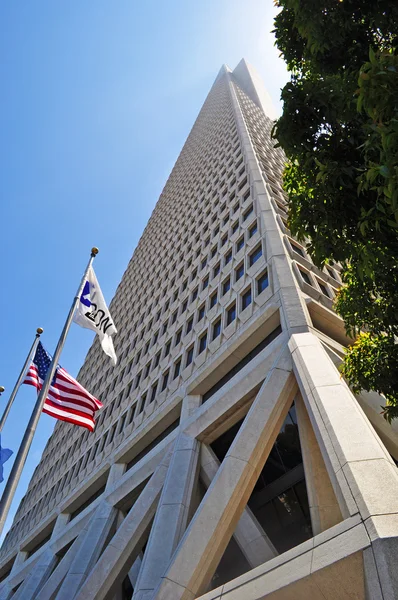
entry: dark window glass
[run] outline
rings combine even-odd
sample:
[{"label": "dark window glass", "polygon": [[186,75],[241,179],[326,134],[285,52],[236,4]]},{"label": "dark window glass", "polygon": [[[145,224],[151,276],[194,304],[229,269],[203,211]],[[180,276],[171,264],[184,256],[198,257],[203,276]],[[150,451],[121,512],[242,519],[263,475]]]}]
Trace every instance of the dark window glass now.
[{"label": "dark window glass", "polygon": [[268,287],[269,283],[268,277],[268,273],[266,270],[257,280],[257,293],[259,294]]},{"label": "dark window glass", "polygon": [[303,280],[303,281],[309,285],[313,285],[312,284],[310,277],[307,272],[300,269],[300,273]]},{"label": "dark window glass", "polygon": [[210,297],[210,308],[214,307],[217,302],[217,292]]},{"label": "dark window glass", "polygon": [[203,352],[206,348],[207,344],[207,332],[200,338],[199,343],[199,354]]},{"label": "dark window glass", "polygon": [[174,368],[174,375],[173,377],[174,379],[179,376],[181,367],[181,359],[180,359],[175,363]]},{"label": "dark window glass", "polygon": [[318,284],[323,294],[328,297],[330,296],[328,290],[326,286],[318,280]]},{"label": "dark window glass", "polygon": [[197,298],[198,294],[198,288],[196,288],[192,293],[191,302],[192,302]]},{"label": "dark window glass", "polygon": [[229,290],[230,288],[230,278],[229,278],[223,282],[222,292],[224,296]]},{"label": "dark window glass", "polygon": [[291,243],[291,248],[292,246],[293,251],[300,255],[300,256],[305,257],[304,251],[298,246],[295,244]]},{"label": "dark window glass", "polygon": [[188,303],[188,300],[185,300],[182,306],[181,314],[182,314],[186,311]]},{"label": "dark window glass", "polygon": [[231,324],[235,319],[236,317],[236,305],[234,304],[228,309],[227,314],[227,325]]},{"label": "dark window glass", "polygon": [[257,222],[254,224],[253,224],[249,230],[249,236],[250,238],[254,236],[257,232],[258,231]]},{"label": "dark window glass", "polygon": [[153,386],[152,385],[151,392],[150,403],[153,402],[156,396],[157,389],[158,383],[157,381]]},{"label": "dark window glass", "polygon": [[181,328],[176,334],[175,339],[175,346],[179,344],[181,340],[182,332]]},{"label": "dark window glass", "polygon": [[213,272],[213,277],[216,277],[220,272],[220,263],[219,263],[214,267]]},{"label": "dark window glass", "polygon": [[207,262],[207,258],[206,258],[202,260],[201,265],[201,269],[202,269],[206,266]]},{"label": "dark window glass", "polygon": [[205,314],[205,305],[203,305],[203,306],[199,308],[198,313],[198,322],[201,321]]},{"label": "dark window glass", "polygon": [[206,289],[208,285],[209,281],[209,277],[207,276],[203,281],[202,286],[202,290]]},{"label": "dark window glass", "polygon": [[170,351],[171,345],[171,340],[170,340],[166,343],[165,352],[164,356],[167,357]]},{"label": "dark window glass", "polygon": [[220,319],[213,325],[213,329],[212,338],[213,340],[217,338],[220,335],[221,331],[221,319]]},{"label": "dark window glass", "polygon": [[192,318],[188,321],[187,326],[186,332],[187,334],[192,330],[193,324],[193,318]]},{"label": "dark window glass", "polygon": [[232,259],[232,251],[230,250],[225,256],[225,265],[229,263]]},{"label": "dark window glass", "polygon": [[224,246],[225,242],[226,244],[227,238],[228,236],[226,235],[224,235],[221,241],[221,247]]},{"label": "dark window glass", "polygon": [[141,372],[137,374],[135,382],[134,389],[136,389],[139,385],[141,377],[142,372]]},{"label": "dark window glass", "polygon": [[145,379],[147,377],[150,371],[150,364],[149,362],[146,366],[144,376]]},{"label": "dark window glass", "polygon": [[247,220],[247,219],[253,212],[253,208],[252,206],[244,213],[243,217],[243,221]]},{"label": "dark window glass", "polygon": [[167,371],[163,376],[162,386],[161,391],[165,391],[164,390],[167,386],[169,374],[169,371]]},{"label": "dark window glass", "polygon": [[236,252],[239,252],[244,246],[244,237],[242,237],[237,241],[236,246]]},{"label": "dark window glass", "polygon": [[244,265],[243,263],[237,267],[235,271],[235,281],[238,281],[244,274]]},{"label": "dark window glass", "polygon": [[217,250],[217,246],[213,247],[213,248],[211,252],[211,258],[214,258],[215,254],[216,256]]},{"label": "dark window glass", "polygon": [[239,226],[239,222],[238,221],[234,223],[232,227],[232,232],[231,236],[232,235],[237,231]]},{"label": "dark window glass", "polygon": [[186,366],[188,366],[192,363],[194,350],[194,349],[193,345],[190,349],[188,349],[186,356]]},{"label": "dark window glass", "polygon": [[249,289],[243,294],[241,298],[242,306],[242,310],[243,310],[248,307],[251,303],[252,302],[252,298],[251,289]]},{"label": "dark window glass", "polygon": [[251,267],[262,255],[262,250],[261,246],[258,246],[249,256],[249,263]]},{"label": "dark window glass", "polygon": [[138,414],[139,414],[144,410],[145,406],[145,405],[147,394],[144,394],[141,399],[141,402],[138,410]]}]

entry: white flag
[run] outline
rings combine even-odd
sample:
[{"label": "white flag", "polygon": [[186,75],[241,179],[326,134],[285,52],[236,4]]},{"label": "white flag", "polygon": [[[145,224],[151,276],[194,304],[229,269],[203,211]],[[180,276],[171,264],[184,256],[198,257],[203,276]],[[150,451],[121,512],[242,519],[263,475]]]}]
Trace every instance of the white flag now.
[{"label": "white flag", "polygon": [[117,331],[105,302],[103,295],[92,267],[90,266],[87,273],[87,278],[74,315],[73,320],[82,327],[90,329],[96,332],[99,336],[102,347],[104,351],[111,359],[113,364],[116,365],[117,359],[113,344],[112,337]]}]

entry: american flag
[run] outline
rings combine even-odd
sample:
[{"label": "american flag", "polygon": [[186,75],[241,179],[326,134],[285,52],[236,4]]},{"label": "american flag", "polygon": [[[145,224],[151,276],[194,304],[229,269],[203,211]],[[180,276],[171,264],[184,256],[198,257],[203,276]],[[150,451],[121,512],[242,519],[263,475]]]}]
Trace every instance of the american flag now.
[{"label": "american flag", "polygon": [[[66,421],[86,428],[93,432],[95,426],[94,417],[94,413],[102,407],[102,403],[81,386],[76,380],[65,371],[62,367],[58,366],[43,407],[44,412],[60,420]],[[28,370],[24,383],[36,387],[39,395],[41,389],[51,362],[52,358],[44,348],[40,341],[33,359]]]}]

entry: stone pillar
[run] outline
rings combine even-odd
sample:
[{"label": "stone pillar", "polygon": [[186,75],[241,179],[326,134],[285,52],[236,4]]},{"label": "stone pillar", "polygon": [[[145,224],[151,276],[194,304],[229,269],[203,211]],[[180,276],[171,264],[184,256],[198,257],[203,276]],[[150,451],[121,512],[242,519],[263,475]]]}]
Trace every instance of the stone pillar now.
[{"label": "stone pillar", "polygon": [[[238,523],[234,533],[234,537],[250,566],[253,568],[275,557],[278,553],[274,546],[267,536],[260,524],[250,509],[246,506]],[[201,444],[201,479],[208,488],[216,475],[220,464],[219,460],[209,446]]]},{"label": "stone pillar", "polygon": [[135,600],[146,600],[151,598],[167,567],[172,555],[186,528],[193,488],[197,480],[199,452],[199,441],[181,432],[176,440],[166,479],[144,556],[133,598]]},{"label": "stone pillar", "polygon": [[50,575],[58,559],[50,547],[44,551],[38,561],[28,575],[13,597],[14,600],[34,600],[37,596],[37,592],[43,585]]},{"label": "stone pillar", "polygon": [[74,559],[57,596],[57,600],[71,600],[81,587],[98,558],[106,541],[117,516],[117,509],[103,500],[99,505],[88,524],[83,541]]},{"label": "stone pillar", "polygon": [[72,545],[51,574],[41,589],[37,597],[37,600],[54,600],[59,589],[66,575],[83,540],[85,531],[83,530],[82,534],[77,537]]},{"label": "stone pillar", "polygon": [[301,397],[298,395],[295,402],[296,412],[300,437],[300,442],[303,461],[312,528],[313,535],[316,535],[342,521],[343,519],[338,502],[331,483],[305,406]]},{"label": "stone pillar", "polygon": [[164,457],[124,520],[123,525],[119,528],[106,548],[85,582],[80,588],[75,600],[103,600],[110,597],[112,593],[116,591],[118,585],[128,573],[130,568],[141,551],[151,525],[166,477],[171,455],[171,450]]},{"label": "stone pillar", "polygon": [[290,356],[285,347],[267,376],[235,438],[181,541],[163,578],[153,597],[154,600],[192,600],[205,590],[220,560],[241,516],[297,391],[297,386],[293,376]]},{"label": "stone pillar", "polygon": [[[352,514],[359,513],[365,525],[370,539],[379,582],[384,600],[392,600],[398,597],[398,571],[397,567],[398,547],[398,471],[389,454],[361,409],[352,393],[340,376],[319,340],[311,333],[294,334],[288,344],[292,352],[294,369],[306,407],[324,458],[325,464],[331,468],[346,502],[347,510]],[[368,579],[367,584],[369,589],[370,583]]]},{"label": "stone pillar", "polygon": [[139,555],[134,562],[128,573],[131,585],[132,585],[133,589],[135,589],[137,582],[139,574],[140,569],[142,564],[142,555]]}]

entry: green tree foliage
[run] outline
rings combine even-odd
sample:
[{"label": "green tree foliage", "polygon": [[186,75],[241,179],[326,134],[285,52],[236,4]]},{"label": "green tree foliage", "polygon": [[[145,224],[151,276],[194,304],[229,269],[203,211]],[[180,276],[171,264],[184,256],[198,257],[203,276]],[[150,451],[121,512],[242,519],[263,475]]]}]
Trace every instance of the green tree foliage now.
[{"label": "green tree foliage", "polygon": [[336,309],[345,321],[347,331],[354,337],[364,330],[346,356],[342,372],[355,390],[373,389],[383,394],[388,402],[383,412],[387,420],[398,416],[398,263],[398,3],[383,0],[276,0],[281,9],[275,20],[276,43],[293,75],[282,91],[283,114],[274,127],[273,135],[290,160],[284,175],[284,185],[289,197],[289,225],[293,234],[305,242],[316,264],[322,265],[331,260],[343,263],[344,285],[337,298]]}]

